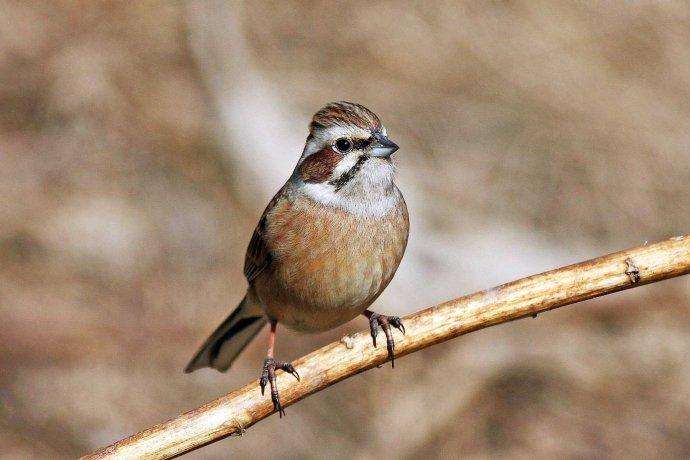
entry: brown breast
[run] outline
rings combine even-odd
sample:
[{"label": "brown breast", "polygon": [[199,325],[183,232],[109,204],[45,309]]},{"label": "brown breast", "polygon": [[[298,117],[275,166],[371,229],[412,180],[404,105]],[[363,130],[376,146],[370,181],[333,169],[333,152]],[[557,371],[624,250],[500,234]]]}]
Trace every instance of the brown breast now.
[{"label": "brown breast", "polygon": [[253,280],[253,286],[268,316],[294,329],[309,331],[326,330],[348,321],[358,315],[374,301],[391,280],[402,258],[406,246],[409,228],[408,213],[401,195],[399,205],[381,218],[358,217],[343,211],[321,205],[302,197],[292,200],[282,199],[268,212],[263,237],[272,257],[271,265]]}]

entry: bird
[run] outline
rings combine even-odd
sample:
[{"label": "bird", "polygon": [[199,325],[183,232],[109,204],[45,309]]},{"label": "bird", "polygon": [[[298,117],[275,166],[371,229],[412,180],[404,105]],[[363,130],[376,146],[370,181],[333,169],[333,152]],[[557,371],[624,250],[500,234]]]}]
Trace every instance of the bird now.
[{"label": "bird", "polygon": [[392,328],[406,334],[401,318],[372,312],[369,308],[391,281],[404,255],[409,236],[409,215],[403,195],[395,183],[395,168],[393,154],[400,148],[389,137],[377,114],[357,103],[342,101],[328,103],[313,115],[303,151],[290,177],[270,201],[256,226],[246,252],[244,274],[249,284],[245,297],[228,317],[208,338],[184,370],[188,373],[207,366],[225,372],[240,353],[268,322],[270,328],[267,353],[259,380],[262,396],[268,384],[274,409],[281,417],[285,414],[276,382],[276,370],[280,369],[300,379],[299,373],[291,363],[277,360],[274,355],[277,324],[299,332],[312,333],[332,329],[361,315],[367,317],[374,347],[380,326],[385,335],[388,356],[393,367],[395,345]]}]

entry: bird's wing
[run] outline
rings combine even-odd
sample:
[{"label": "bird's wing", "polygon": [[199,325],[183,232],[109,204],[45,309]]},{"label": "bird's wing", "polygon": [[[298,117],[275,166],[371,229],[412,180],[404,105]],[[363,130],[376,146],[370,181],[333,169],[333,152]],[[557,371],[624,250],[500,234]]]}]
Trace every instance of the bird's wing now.
[{"label": "bird's wing", "polygon": [[257,276],[271,264],[273,258],[269,247],[267,243],[265,234],[266,230],[267,220],[271,212],[281,200],[285,199],[282,188],[268,204],[254,231],[248,247],[245,258],[244,271],[245,276],[250,284]]}]

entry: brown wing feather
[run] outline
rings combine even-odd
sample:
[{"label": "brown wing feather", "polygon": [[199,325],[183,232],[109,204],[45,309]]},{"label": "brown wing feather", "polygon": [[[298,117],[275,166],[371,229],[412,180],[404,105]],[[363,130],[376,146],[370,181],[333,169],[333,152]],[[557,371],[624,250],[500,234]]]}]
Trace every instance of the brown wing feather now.
[{"label": "brown wing feather", "polygon": [[265,235],[267,216],[284,196],[282,188],[272,199],[267,206],[254,231],[248,247],[245,258],[244,271],[245,276],[250,284],[259,274],[269,266],[272,260],[272,255],[266,241]]}]

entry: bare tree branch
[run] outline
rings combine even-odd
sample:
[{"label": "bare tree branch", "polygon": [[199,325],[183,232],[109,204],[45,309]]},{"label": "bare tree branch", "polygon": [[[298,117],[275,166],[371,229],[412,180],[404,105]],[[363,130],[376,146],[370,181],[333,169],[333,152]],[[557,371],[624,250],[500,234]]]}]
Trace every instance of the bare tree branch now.
[{"label": "bare tree branch", "polygon": [[[690,273],[690,237],[684,236],[620,252],[522,279],[488,290],[455,299],[423,310],[404,318],[407,335],[396,337],[396,356],[402,356],[467,333],[617,291]],[[171,458],[234,434],[241,434],[244,430],[273,413],[270,396],[262,397],[256,381],[246,386],[168,421],[152,427],[84,457],[90,459],[113,458]],[[295,367],[302,377],[300,382],[282,372],[278,377],[283,405],[290,405],[337,382],[385,362],[388,355],[385,347],[374,348],[368,333],[361,332],[338,342],[332,343],[294,362]]]}]

